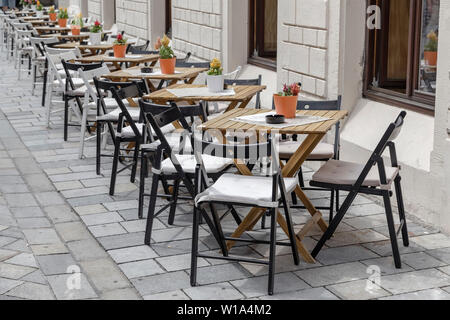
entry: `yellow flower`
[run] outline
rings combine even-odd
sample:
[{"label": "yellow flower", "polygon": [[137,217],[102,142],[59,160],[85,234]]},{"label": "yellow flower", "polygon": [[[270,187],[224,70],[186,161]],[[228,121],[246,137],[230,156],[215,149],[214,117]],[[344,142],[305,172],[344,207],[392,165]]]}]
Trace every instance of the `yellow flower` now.
[{"label": "yellow flower", "polygon": [[437,41],[438,39],[438,38],[437,34],[433,31],[432,30],[429,34],[428,32],[427,38],[433,41]]},{"label": "yellow flower", "polygon": [[161,41],[162,46],[167,47],[169,46],[171,39],[168,37],[166,36],[168,35],[164,35],[163,39]]},{"label": "yellow flower", "polygon": [[211,61],[210,66],[213,69],[220,69],[221,67],[221,61],[217,58],[215,58]]}]

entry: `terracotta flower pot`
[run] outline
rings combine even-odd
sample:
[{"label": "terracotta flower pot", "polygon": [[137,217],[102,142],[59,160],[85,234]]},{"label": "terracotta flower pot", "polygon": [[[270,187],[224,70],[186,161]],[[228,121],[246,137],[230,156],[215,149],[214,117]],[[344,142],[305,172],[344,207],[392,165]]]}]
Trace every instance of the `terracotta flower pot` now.
[{"label": "terracotta flower pot", "polygon": [[175,57],[171,59],[159,59],[161,71],[162,74],[174,74],[175,72],[176,59]]},{"label": "terracotta flower pot", "polygon": [[437,52],[433,51],[424,51],[424,59],[429,66],[436,66],[437,64]]},{"label": "terracotta flower pot", "polygon": [[69,19],[58,19],[58,23],[59,27],[63,28],[67,27],[67,20]]},{"label": "terracotta flower pot", "polygon": [[298,99],[298,96],[279,96],[278,94],[274,94],[273,98],[274,98],[275,109],[277,114],[282,115],[283,115],[287,118],[295,118]]},{"label": "terracotta flower pot", "polygon": [[50,21],[56,21],[57,19],[57,14],[56,12],[54,13],[49,13],[49,17]]},{"label": "terracotta flower pot", "polygon": [[124,58],[126,54],[126,50],[127,46],[125,45],[114,45],[113,47],[114,53],[114,57],[117,58]]},{"label": "terracotta flower pot", "polygon": [[79,26],[71,26],[71,29],[72,35],[80,35],[81,29]]}]

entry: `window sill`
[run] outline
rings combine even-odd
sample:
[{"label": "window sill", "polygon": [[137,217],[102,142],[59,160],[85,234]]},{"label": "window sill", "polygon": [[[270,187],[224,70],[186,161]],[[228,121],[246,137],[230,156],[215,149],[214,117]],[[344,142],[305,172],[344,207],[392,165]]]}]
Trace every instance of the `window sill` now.
[{"label": "window sill", "polygon": [[435,106],[410,99],[405,98],[398,96],[391,95],[386,93],[368,89],[363,93],[363,97],[372,100],[383,103],[413,111],[421,113],[428,115],[434,116],[435,112]]},{"label": "window sill", "polygon": [[258,57],[249,57],[248,60],[248,64],[254,65],[265,69],[273,71],[277,71],[277,67],[276,60],[269,59]]}]

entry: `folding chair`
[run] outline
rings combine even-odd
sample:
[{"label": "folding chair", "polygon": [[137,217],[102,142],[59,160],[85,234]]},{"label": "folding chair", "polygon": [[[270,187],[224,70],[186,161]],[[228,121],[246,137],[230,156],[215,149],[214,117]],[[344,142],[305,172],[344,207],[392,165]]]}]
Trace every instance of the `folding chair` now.
[{"label": "folding chair", "polygon": [[[299,265],[299,255],[287,196],[294,190],[298,183],[296,178],[282,178],[278,156],[274,143],[278,137],[268,137],[266,142],[239,144],[235,143],[226,145],[195,139],[194,144],[194,151],[197,162],[195,180],[196,195],[195,200],[193,227],[191,263],[191,286],[197,286],[197,258],[203,258],[245,262],[250,263],[269,265],[268,288],[268,294],[272,296],[274,289],[275,263],[276,245],[291,246],[294,263]],[[215,204],[225,204],[233,206],[255,207],[268,208],[271,218],[270,241],[225,237],[215,208]],[[234,174],[225,174],[212,184],[210,184],[206,174],[205,167],[204,154],[213,155],[231,159],[239,159],[246,162],[255,163],[262,158],[271,159],[271,167],[267,176],[249,176]],[[202,254],[198,252],[199,230],[199,222],[200,216],[206,218],[210,213],[215,226],[220,237],[222,252],[223,256]],[[226,246],[225,240],[249,243],[270,244],[269,260],[254,259],[246,257],[230,256]],[[276,238],[278,207],[283,207],[288,229],[289,242],[278,242]]]},{"label": "folding chair", "polygon": [[[340,121],[335,125],[334,140],[334,144],[324,142],[320,142],[317,146],[311,153],[307,159],[307,161],[323,162],[332,159],[339,160],[340,142]],[[325,101],[298,101],[297,106],[297,110],[340,110],[342,98],[340,95],[337,100]],[[279,143],[279,148],[280,158],[287,161],[291,158],[302,143],[302,141],[298,141],[298,137],[294,136],[292,139],[284,140]],[[333,220],[334,206],[334,197],[336,192],[336,212],[339,208],[339,190],[330,190],[331,194],[329,207],[320,206],[316,207],[318,209],[329,210],[329,221]],[[302,169],[300,167],[299,176],[299,182],[303,190],[318,191],[325,191],[321,188],[305,187]],[[304,206],[297,206],[297,199],[294,193],[292,196],[294,207],[304,209]]]},{"label": "folding chair", "polygon": [[[77,57],[74,51],[61,51],[56,54],[50,54],[47,47],[45,54],[47,60],[48,66],[47,82],[50,88],[47,91],[47,96],[45,100],[46,116],[47,127],[50,125],[50,117],[52,113],[58,112],[64,110],[64,108],[52,111],[52,105],[55,103],[59,103],[64,104],[64,100],[58,101],[53,101],[52,99],[54,92],[63,96],[65,92],[66,82],[66,73],[62,65],[61,60],[70,61],[74,61]],[[82,87],[84,83],[81,78],[72,78],[74,86],[77,88]]]},{"label": "folding chair", "polygon": [[[78,73],[79,70],[88,71],[98,69],[102,67],[104,63],[74,63],[68,62],[63,59],[61,62],[65,71],[66,76],[64,96],[63,97],[65,103],[64,112],[64,141],[67,141],[68,137],[68,126],[81,126],[81,123],[77,124],[69,123],[69,121],[71,114],[69,114],[69,103],[74,102],[77,104],[79,112],[77,115],[82,114],[83,110],[83,105],[81,101],[84,97],[88,89],[85,85],[81,87],[75,85],[74,80],[72,76]],[[87,129],[90,130],[89,126]]]},{"label": "folding chair", "polygon": [[[143,123],[137,123],[133,118],[124,102],[127,98],[133,98],[143,96],[143,93],[137,84],[134,84],[119,90],[113,87],[110,88],[112,95],[121,111],[118,119],[117,130],[115,134],[115,145],[111,175],[110,190],[110,195],[114,195],[116,178],[119,173],[131,167],[131,173],[130,182],[134,183],[136,175],[139,154],[140,146],[145,143],[148,136],[145,124]],[[120,147],[123,142],[128,143],[135,143],[133,156],[120,156],[123,158],[132,158],[132,162],[124,166],[122,169],[118,170],[118,165],[121,148]],[[126,122],[129,126],[124,126]]]},{"label": "folding chair", "polygon": [[[30,36],[30,42],[34,49],[34,53],[32,59],[32,94],[33,96],[37,84],[42,84],[45,89],[46,81],[47,69],[46,60],[44,52],[45,52],[44,46],[49,43],[58,42],[58,38],[42,38]],[[43,83],[38,83],[37,81],[38,76],[43,78]],[[45,96],[45,90],[42,95]],[[41,104],[44,105],[44,103]]]},{"label": "folding chair", "polygon": [[[108,93],[110,93],[112,87],[118,90],[133,85],[137,85],[139,90],[139,97],[150,92],[144,80],[127,82],[113,82],[107,79],[100,79],[94,76],[94,82],[96,90],[97,111],[96,120],[97,133],[96,162],[96,171],[99,176],[101,173],[101,157],[112,157],[112,154],[102,154],[101,150],[106,144],[106,137],[102,143],[101,139],[102,135],[105,135],[107,131],[109,131],[114,145],[115,145],[115,130],[112,124],[117,124],[121,110],[116,101],[115,98],[108,97]],[[137,106],[131,107],[129,101],[125,100],[123,102],[126,107],[132,119],[137,122],[141,119],[140,117],[141,113],[139,108]],[[106,131],[102,133],[105,123],[107,127]]]},{"label": "folding chair", "polygon": [[[348,191],[348,195],[324,234],[321,238],[312,252],[313,257],[317,256],[327,239],[332,236],[356,197],[360,193],[384,197],[383,198],[393,255],[396,268],[401,268],[401,261],[397,241],[397,236],[401,231],[404,246],[409,247],[409,241],[401,185],[400,167],[398,163],[394,141],[398,136],[401,130],[406,115],[406,111],[402,111],[394,123],[390,124],[368,161],[364,164],[335,160],[330,160],[313,175],[310,185],[323,188]],[[390,198],[392,195],[392,184],[394,184],[395,188],[400,220],[400,228],[396,231],[395,229]],[[389,148],[391,161],[391,167],[385,166],[384,161],[382,156],[386,148]]]},{"label": "folding chair", "polygon": [[[192,199],[196,196],[193,181],[195,173],[196,161],[191,148],[190,152],[184,150],[187,141],[191,141],[191,128],[185,118],[187,114],[204,114],[204,109],[201,107],[184,106],[180,108],[173,103],[171,107],[145,104],[141,101],[141,106],[142,110],[150,109],[145,115],[157,137],[159,141],[153,153],[152,169],[152,183],[151,187],[145,237],[145,244],[150,244],[151,238],[153,219],[165,210],[170,207],[168,223],[173,225],[176,210],[177,200],[186,197],[180,197],[178,194],[181,182],[187,190],[190,196],[185,199]],[[228,159],[206,155],[204,157],[206,174],[212,179],[216,180],[234,163],[232,159]],[[169,143],[169,140],[161,129],[174,121],[178,121],[182,125],[182,130],[178,137],[180,142],[177,147],[173,143]],[[158,195],[158,190],[159,182],[165,183],[167,181],[174,181],[172,195],[167,190],[165,195]],[[155,208],[157,197],[169,198],[171,201],[157,212],[155,212]],[[240,224],[241,220],[234,208],[230,208],[226,214],[231,213],[236,222]],[[140,202],[142,203],[144,194],[142,184],[140,187]],[[144,166],[141,170],[146,172],[148,163],[144,162]],[[143,155],[150,155],[146,151]],[[217,234],[215,234],[216,239],[218,239]]]}]

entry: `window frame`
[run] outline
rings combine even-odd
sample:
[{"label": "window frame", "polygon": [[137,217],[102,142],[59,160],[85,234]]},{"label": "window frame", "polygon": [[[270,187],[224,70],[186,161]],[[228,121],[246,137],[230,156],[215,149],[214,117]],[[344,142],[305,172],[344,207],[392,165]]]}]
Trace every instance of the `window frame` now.
[{"label": "window frame", "polygon": [[[406,93],[396,92],[392,90],[384,88],[371,86],[371,82],[374,77],[375,57],[375,36],[376,30],[371,30],[366,27],[365,48],[365,64],[363,84],[363,96],[367,98],[381,102],[430,114],[434,114],[436,96],[434,95],[417,92],[416,88],[419,79],[420,65],[420,57],[422,18],[422,0],[410,0],[410,13],[408,43],[408,55],[406,85]],[[385,1],[385,5],[381,7],[381,30],[383,30],[383,26],[388,25],[389,4],[391,0],[379,0],[380,1]],[[378,0],[371,0],[366,0],[367,7],[371,5],[377,5]],[[385,29],[382,31],[378,31],[387,33],[390,31]],[[377,45],[377,50],[381,47]],[[384,53],[381,57],[386,56]],[[382,41],[378,41],[378,44]]]}]

